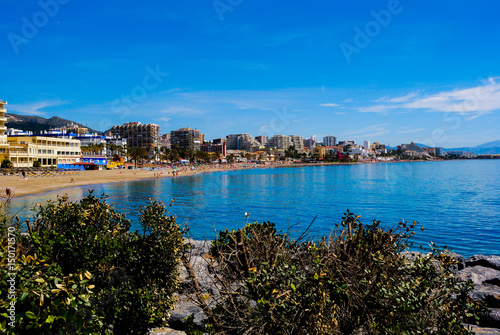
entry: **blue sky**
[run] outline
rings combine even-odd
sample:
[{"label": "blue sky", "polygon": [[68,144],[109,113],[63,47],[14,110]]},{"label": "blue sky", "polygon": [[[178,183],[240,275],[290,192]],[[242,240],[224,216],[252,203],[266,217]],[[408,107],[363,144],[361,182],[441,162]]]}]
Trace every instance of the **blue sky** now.
[{"label": "blue sky", "polygon": [[129,121],[152,122],[160,125],[163,133],[182,127],[198,128],[210,139],[234,133],[248,133],[252,135],[296,134],[304,137],[334,135],[339,139],[370,140],[392,145],[413,141],[429,145],[448,147],[471,146],[500,139],[500,2],[398,0],[382,1],[285,1],[273,3],[261,0],[109,1],[50,0],[32,1],[3,0],[0,6],[1,13],[0,64],[1,68],[0,99],[8,100],[8,112],[50,117],[57,116],[70,119],[100,130]]}]

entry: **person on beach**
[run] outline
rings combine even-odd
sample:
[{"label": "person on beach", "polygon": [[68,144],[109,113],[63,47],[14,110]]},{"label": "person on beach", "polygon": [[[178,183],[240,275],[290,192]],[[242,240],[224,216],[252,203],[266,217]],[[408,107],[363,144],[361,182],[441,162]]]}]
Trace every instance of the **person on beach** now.
[{"label": "person on beach", "polygon": [[11,191],[10,188],[6,188],[6,190],[5,190],[7,198],[10,199],[11,195]]}]

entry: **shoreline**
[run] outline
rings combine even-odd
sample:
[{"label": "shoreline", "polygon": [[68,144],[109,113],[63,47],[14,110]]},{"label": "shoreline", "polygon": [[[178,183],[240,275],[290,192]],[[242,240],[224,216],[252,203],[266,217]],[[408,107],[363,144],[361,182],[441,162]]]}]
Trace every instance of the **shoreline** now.
[{"label": "shoreline", "polygon": [[[42,194],[49,191],[81,186],[137,181],[164,178],[178,178],[202,173],[217,172],[255,168],[270,168],[282,165],[263,165],[251,163],[236,163],[234,164],[225,166],[213,165],[202,165],[193,169],[189,166],[180,168],[174,177],[172,167],[163,167],[154,169],[150,167],[145,168],[129,169],[96,170],[80,171],[58,171],[41,175],[23,177],[21,172],[7,176],[0,176],[0,198],[6,199],[6,188],[9,188],[11,192],[11,198],[21,197],[38,194]],[[288,167],[292,164],[286,164]]]},{"label": "shoreline", "polygon": [[37,176],[29,175],[24,179],[20,171],[14,175],[4,176],[0,176],[0,198],[6,198],[6,188],[11,189],[11,197],[20,197],[38,194],[42,194],[48,191],[73,187],[101,184],[136,181],[159,178],[175,178],[194,175],[199,173],[216,172],[221,172],[235,170],[259,168],[307,167],[312,167],[342,165],[373,164],[374,163],[390,163],[427,162],[429,161],[412,160],[407,161],[373,162],[360,162],[340,163],[336,162],[320,163],[306,163],[284,162],[276,164],[236,163],[224,165],[199,165],[196,169],[189,166],[178,169],[178,175],[173,176],[171,166],[162,166],[152,170],[152,167],[131,169],[92,170],[84,171],[59,171],[42,174]]}]

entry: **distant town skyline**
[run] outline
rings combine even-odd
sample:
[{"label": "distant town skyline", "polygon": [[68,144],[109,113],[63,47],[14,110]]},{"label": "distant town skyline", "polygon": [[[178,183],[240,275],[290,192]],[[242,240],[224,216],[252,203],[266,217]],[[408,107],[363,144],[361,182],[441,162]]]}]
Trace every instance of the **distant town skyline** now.
[{"label": "distant town skyline", "polygon": [[480,3],[443,1],[432,4],[406,0],[397,0],[348,3],[319,0],[312,3],[294,1],[278,4],[261,1],[214,1],[192,4],[154,0],[147,3],[136,2],[124,4],[115,0],[104,3],[92,1],[45,0],[29,3],[7,0],[0,5],[3,17],[0,27],[2,38],[0,98],[9,102],[7,112],[47,117],[56,116],[70,119],[101,131],[129,121],[159,124],[163,134],[184,127],[199,128],[209,140],[235,133],[247,133],[253,136],[298,135],[307,138],[315,134],[319,140],[330,134],[340,140],[375,141],[393,146],[413,142],[446,148],[472,146],[500,139],[500,50],[497,14],[500,10],[500,3],[491,0]]}]

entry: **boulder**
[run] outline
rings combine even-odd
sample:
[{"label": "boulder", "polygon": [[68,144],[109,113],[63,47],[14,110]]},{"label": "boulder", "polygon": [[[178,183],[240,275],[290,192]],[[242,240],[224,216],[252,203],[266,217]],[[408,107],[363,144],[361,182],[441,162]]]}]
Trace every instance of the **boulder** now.
[{"label": "boulder", "polygon": [[456,275],[459,278],[464,281],[471,280],[475,285],[490,284],[494,285],[495,281],[500,281],[500,271],[482,266],[471,266],[473,267],[468,267],[459,271]]},{"label": "boulder", "polygon": [[172,327],[176,329],[186,329],[186,318],[192,314],[194,315],[194,324],[198,326],[203,326],[208,320],[206,316],[201,309],[197,306],[186,296],[180,295],[182,296],[178,296],[178,301],[174,309],[170,312],[171,314],[168,324]]},{"label": "boulder", "polygon": [[500,335],[500,329],[494,328],[486,328],[480,327],[473,325],[465,325],[477,335]]},{"label": "boulder", "polygon": [[479,323],[483,326],[488,327],[500,328],[500,308],[492,308],[489,314],[481,319]]},{"label": "boulder", "polygon": [[492,255],[493,256],[481,255],[473,255],[465,260],[465,261],[467,267],[478,266],[482,266],[498,270],[500,271],[500,256],[496,256]]},{"label": "boulder", "polygon": [[175,330],[167,327],[164,327],[160,328],[151,329],[148,335],[186,335],[186,333],[182,331]]},{"label": "boulder", "polygon": [[456,264],[455,264],[451,270],[453,273],[457,273],[456,272],[464,269],[466,265],[465,260],[465,258],[461,255],[453,252],[449,252],[450,256],[458,263]]},{"label": "boulder", "polygon": [[492,308],[500,308],[500,287],[493,285],[476,285],[475,289],[471,292],[471,296],[474,300],[481,301],[485,303],[487,307]]}]

